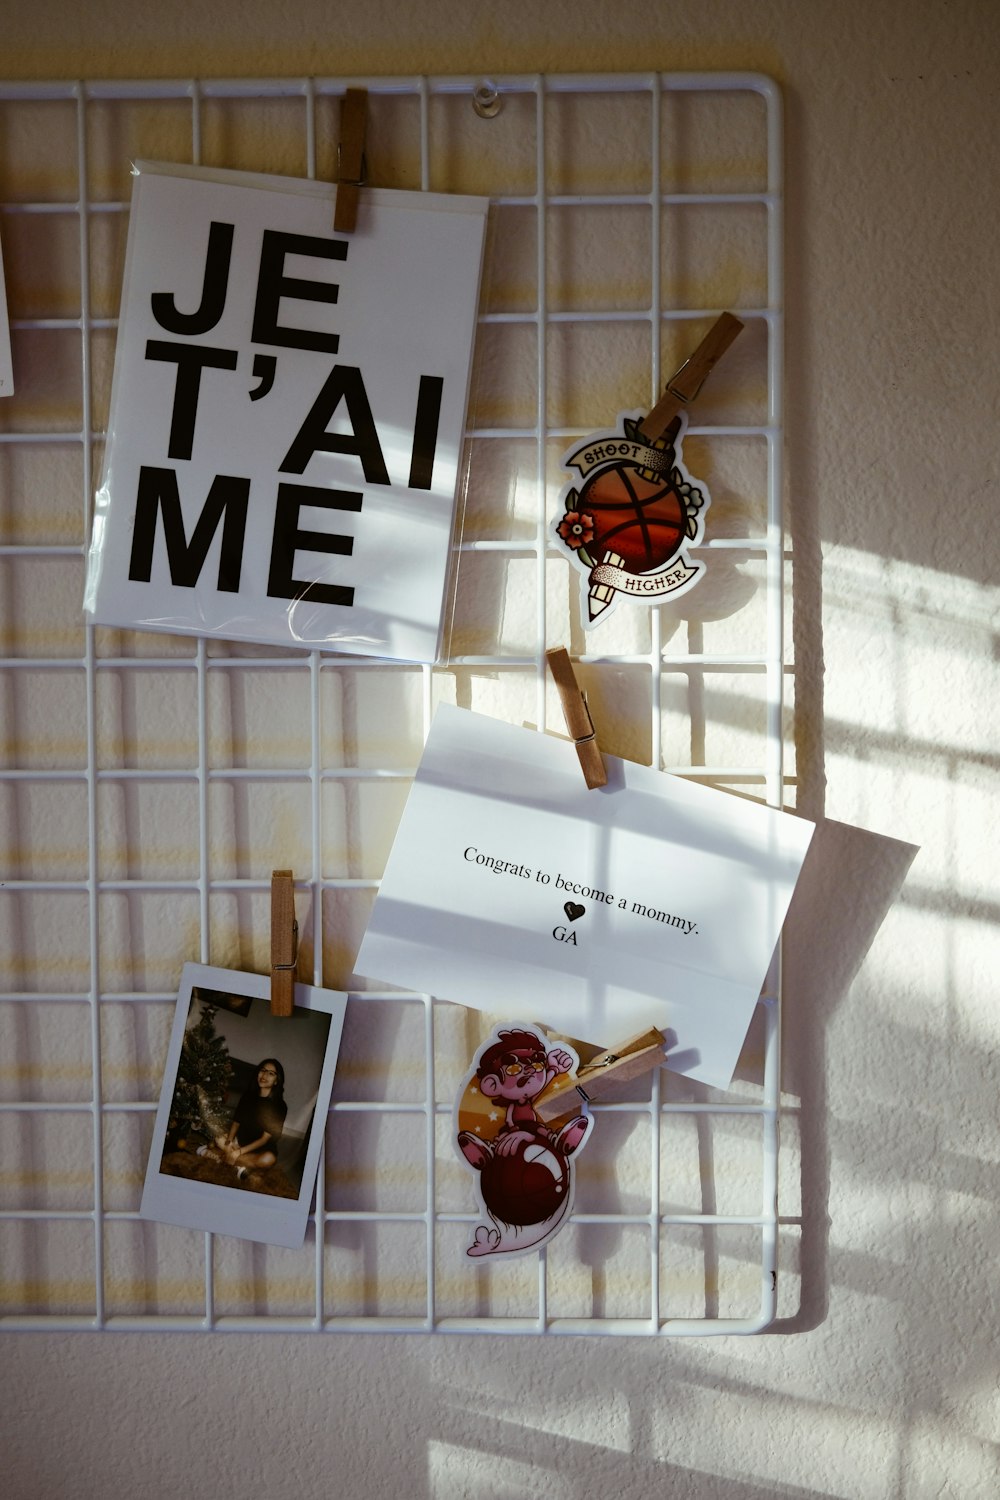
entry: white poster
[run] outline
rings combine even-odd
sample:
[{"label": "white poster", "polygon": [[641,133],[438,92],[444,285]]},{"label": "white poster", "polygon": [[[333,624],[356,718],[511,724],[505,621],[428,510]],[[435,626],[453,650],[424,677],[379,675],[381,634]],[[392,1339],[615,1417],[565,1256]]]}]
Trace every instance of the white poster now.
[{"label": "white poster", "polygon": [[667,1066],[717,1088],[729,1086],[815,825],[719,790],[607,756],[608,786],[588,791],[572,743],[444,705],[438,709],[401,821],[355,968],[362,975],[517,1019],[539,1022],[577,1039],[606,1048],[651,1025],[668,1034]]},{"label": "white poster", "polygon": [[136,167],[103,483],[96,499],[85,603],[92,622],[423,661],[437,659],[461,463],[488,199],[367,189],[362,194],[355,233],[333,233],[334,186],[295,179],[140,162]]},{"label": "white poster", "polygon": [[302,1246],[314,1191],[347,1002],[346,994],[296,984],[292,1016],[271,1016],[269,977],[195,964],[184,966],[140,1207],[140,1217],[290,1247]]}]

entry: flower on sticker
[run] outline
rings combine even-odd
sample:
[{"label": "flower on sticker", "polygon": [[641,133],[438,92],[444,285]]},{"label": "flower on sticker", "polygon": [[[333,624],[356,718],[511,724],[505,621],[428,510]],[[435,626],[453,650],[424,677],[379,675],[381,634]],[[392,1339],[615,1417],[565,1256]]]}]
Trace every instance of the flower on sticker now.
[{"label": "flower on sticker", "polygon": [[672,472],[671,478],[683,502],[689,511],[701,508],[704,502],[703,494],[698,488],[689,482],[684,480],[679,470],[675,468]]},{"label": "flower on sticker", "polygon": [[558,533],[571,549],[577,549],[591,542],[594,534],[593,523],[593,517],[587,513],[572,511],[567,511],[557,528]]}]

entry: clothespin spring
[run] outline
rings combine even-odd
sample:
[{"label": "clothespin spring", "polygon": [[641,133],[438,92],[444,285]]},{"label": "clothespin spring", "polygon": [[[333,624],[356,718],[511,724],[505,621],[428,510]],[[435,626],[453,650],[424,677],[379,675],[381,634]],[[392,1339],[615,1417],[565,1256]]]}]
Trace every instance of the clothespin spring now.
[{"label": "clothespin spring", "polygon": [[299,928],[297,920],[293,920],[292,927],[292,947],[293,957],[290,962],[276,963],[271,964],[272,970],[280,972],[285,971],[293,971],[297,968]]},{"label": "clothespin spring", "polygon": [[581,697],[583,706],[590,728],[589,733],[581,734],[576,734],[573,736],[575,745],[581,745],[596,741],[596,729],[593,722],[586,691],[581,691]]},{"label": "clothespin spring", "polygon": [[703,371],[695,388],[689,391],[684,389],[681,380],[683,373],[691,364],[691,357],[687,357],[673,374],[665,387],[665,394],[669,394],[686,406],[695,400],[700,393],[711,371],[711,367]]},{"label": "clothespin spring", "polygon": [[[610,1053],[587,1065],[588,1071],[597,1071],[611,1066],[621,1061],[620,1054]],[[576,1084],[576,1091],[586,1103],[591,1103],[591,1097],[581,1084]]]},{"label": "clothespin spring", "polygon": [[342,165],[343,143],[337,143],[337,180],[339,184],[357,188],[367,185],[368,177],[367,153],[362,153],[360,165],[360,175],[355,178],[342,175]]}]

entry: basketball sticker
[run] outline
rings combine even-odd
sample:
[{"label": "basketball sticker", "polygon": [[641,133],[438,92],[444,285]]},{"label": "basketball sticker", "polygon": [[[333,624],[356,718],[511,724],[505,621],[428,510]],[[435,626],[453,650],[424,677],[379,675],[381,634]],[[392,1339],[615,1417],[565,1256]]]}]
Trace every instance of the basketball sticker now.
[{"label": "basketball sticker", "polygon": [[535,1031],[515,1023],[495,1030],[480,1049],[459,1093],[455,1114],[458,1150],[476,1174],[479,1200],[487,1223],[478,1225],[466,1253],[471,1257],[536,1251],[551,1239],[570,1215],[573,1193],[575,1156],[589,1136],[592,1120],[585,1099],[573,1089],[568,1092],[566,1112],[546,1124],[538,1116],[533,1104],[557,1077],[578,1072],[579,1058],[563,1043],[551,1048]]},{"label": "basketball sticker", "polygon": [[699,543],[704,535],[704,517],[711,499],[703,486],[696,485],[682,463],[681,446],[688,419],[683,413],[675,416],[658,439],[650,440],[639,427],[642,413],[620,415],[618,430],[594,434],[565,454],[563,464],[579,473],[560,495],[564,511],[555,528],[559,539],[589,580],[583,623],[587,629],[606,617],[621,595],[640,602],[659,602],[668,596],[676,598],[693,587],[705,571],[704,564],[690,561],[686,549]]}]

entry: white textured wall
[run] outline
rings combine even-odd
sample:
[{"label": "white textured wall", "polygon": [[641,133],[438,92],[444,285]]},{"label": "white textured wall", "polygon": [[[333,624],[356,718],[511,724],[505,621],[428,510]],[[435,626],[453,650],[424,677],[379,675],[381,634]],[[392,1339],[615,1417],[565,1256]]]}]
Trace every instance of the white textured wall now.
[{"label": "white textured wall", "polygon": [[[4,1342],[5,1479],[15,1500],[209,1494],[483,1497],[665,1494],[743,1500],[774,1496],[901,1497],[995,1495],[1000,1445],[997,1339],[1000,1158],[996,984],[998,663],[997,612],[998,167],[1000,12],[991,0],[773,0],[769,3],[571,4],[273,4],[73,5],[43,0],[4,18],[5,65],[16,76],[339,73],[744,67],[772,73],[787,89],[789,481],[793,538],[799,807],[836,821],[824,834],[830,877],[790,940],[785,1075],[791,1105],[783,1170],[784,1210],[804,1224],[785,1238],[780,1331],[755,1339],[672,1343],[420,1338],[9,1336]],[[921,846],[900,893],[908,845]]]}]

